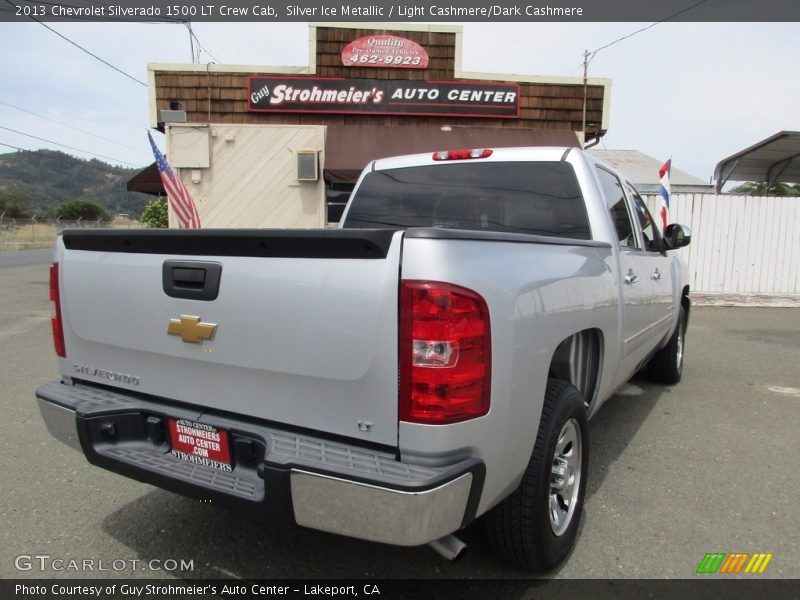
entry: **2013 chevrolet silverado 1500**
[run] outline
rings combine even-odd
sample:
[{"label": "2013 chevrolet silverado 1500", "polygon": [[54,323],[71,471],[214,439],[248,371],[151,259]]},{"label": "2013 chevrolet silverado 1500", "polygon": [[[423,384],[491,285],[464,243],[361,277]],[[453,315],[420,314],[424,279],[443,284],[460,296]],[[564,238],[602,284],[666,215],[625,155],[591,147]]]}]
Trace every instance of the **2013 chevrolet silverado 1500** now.
[{"label": "2013 chevrolet silverado 1500", "polygon": [[484,514],[491,544],[500,556],[526,568],[550,569],[566,558],[576,536],[588,474],[589,442],[587,420],[618,387],[644,366],[654,379],[673,384],[680,379],[690,299],[685,270],[667,251],[689,243],[689,228],[671,224],[662,237],[640,196],[622,175],[577,148],[521,148],[452,151],[375,160],[363,171],[337,230],[64,231],[58,240],[51,274],[52,326],[62,376],[35,393],[50,434],[83,452],[90,463],[173,491],[338,534],[404,546],[430,543],[444,555],[455,556],[463,546],[452,534]]}]

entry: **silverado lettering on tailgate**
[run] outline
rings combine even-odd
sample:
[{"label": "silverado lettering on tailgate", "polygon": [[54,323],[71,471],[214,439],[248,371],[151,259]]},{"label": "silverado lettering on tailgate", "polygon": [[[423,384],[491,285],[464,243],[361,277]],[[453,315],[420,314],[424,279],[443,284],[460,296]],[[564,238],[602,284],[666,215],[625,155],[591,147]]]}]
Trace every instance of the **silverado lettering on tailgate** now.
[{"label": "silverado lettering on tailgate", "polygon": [[109,380],[115,382],[119,382],[131,385],[140,385],[140,377],[138,376],[102,369],[79,364],[74,364],[74,372],[76,373]]}]

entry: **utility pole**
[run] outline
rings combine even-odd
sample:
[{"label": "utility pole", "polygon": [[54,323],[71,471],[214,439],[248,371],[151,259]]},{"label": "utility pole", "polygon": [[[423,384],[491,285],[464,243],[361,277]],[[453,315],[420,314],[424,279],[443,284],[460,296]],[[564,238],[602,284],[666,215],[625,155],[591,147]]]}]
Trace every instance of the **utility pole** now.
[{"label": "utility pole", "polygon": [[588,68],[590,52],[586,49],[584,53],[583,72],[583,105],[582,122],[583,144],[586,145],[586,122],[587,106],[588,84]]},{"label": "utility pole", "polygon": [[186,24],[188,30],[190,42],[190,48],[192,59],[192,64],[195,64],[196,60],[195,59],[195,55],[193,39],[193,35],[191,27],[191,21],[187,21]]}]

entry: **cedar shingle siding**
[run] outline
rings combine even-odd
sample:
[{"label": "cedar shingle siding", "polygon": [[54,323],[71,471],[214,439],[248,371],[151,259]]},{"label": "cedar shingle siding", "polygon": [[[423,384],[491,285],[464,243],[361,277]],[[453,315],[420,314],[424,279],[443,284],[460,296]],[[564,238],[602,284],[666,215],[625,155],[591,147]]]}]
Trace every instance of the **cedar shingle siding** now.
[{"label": "cedar shingle siding", "polygon": [[[520,117],[516,119],[411,116],[248,113],[247,90],[247,73],[226,73],[212,72],[207,75],[194,72],[155,71],[156,110],[169,109],[171,101],[179,101],[187,114],[187,121],[197,123],[274,124],[368,125],[387,127],[410,125],[438,125],[442,124],[478,127],[502,127],[577,131],[582,129],[583,85],[529,83],[521,82]],[[455,33],[412,31],[407,32],[391,31],[386,32],[416,42],[426,50],[430,58],[429,67],[423,70],[359,67],[345,67],[341,60],[341,52],[348,43],[360,37],[382,33],[374,29],[346,29],[334,27],[317,27],[316,74],[311,77],[388,79],[438,81],[476,81],[455,78]],[[589,85],[587,97],[587,123],[599,125],[602,121],[604,87],[600,85]],[[266,75],[262,72],[251,75]]]}]

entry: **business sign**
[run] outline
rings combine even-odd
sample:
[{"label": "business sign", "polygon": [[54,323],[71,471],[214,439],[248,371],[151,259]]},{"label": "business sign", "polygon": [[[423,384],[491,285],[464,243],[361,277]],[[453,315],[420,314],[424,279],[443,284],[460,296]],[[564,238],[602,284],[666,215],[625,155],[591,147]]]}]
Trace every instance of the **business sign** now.
[{"label": "business sign", "polygon": [[426,69],[429,63],[429,57],[425,49],[415,42],[401,37],[384,34],[361,37],[351,42],[342,50],[341,57],[344,66],[358,67]]},{"label": "business sign", "polygon": [[232,463],[227,431],[204,424],[182,419],[169,418],[168,423],[172,455],[182,460],[214,468],[226,472],[232,472]]},{"label": "business sign", "polygon": [[433,116],[503,118],[515,118],[519,116],[520,85],[510,84],[363,79],[345,79],[253,76],[248,78],[248,109],[252,112],[275,112]]}]

